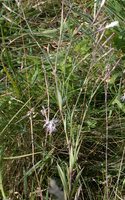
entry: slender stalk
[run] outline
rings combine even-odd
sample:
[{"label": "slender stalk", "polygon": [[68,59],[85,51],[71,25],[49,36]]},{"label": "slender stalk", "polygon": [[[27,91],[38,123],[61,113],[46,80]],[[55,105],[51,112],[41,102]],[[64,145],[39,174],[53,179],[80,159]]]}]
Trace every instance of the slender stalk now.
[{"label": "slender stalk", "polygon": [[94,12],[93,17],[95,20],[96,14],[97,4],[97,0],[95,0],[94,3]]},{"label": "slender stalk", "polygon": [[[44,75],[45,82],[46,86],[46,91],[48,102],[48,108],[47,113],[48,111],[48,118],[47,116],[49,122],[50,108],[50,103],[49,90],[47,78],[45,67],[43,62],[43,58],[41,56],[42,67]],[[45,146],[46,146],[48,133],[46,130],[45,142]]]},{"label": "slender stalk", "polygon": [[44,76],[46,86],[46,90],[48,101],[48,119],[49,121],[50,108],[50,101],[49,98],[50,100],[49,95],[49,90],[47,78],[45,67],[43,63],[43,60],[41,56],[41,59],[42,65]]},{"label": "slender stalk", "polygon": [[123,152],[121,160],[119,172],[117,182],[115,194],[115,200],[116,200],[117,196],[118,187],[120,179],[121,171],[122,173],[122,168],[124,160],[125,152],[125,145],[123,151]]},{"label": "slender stalk", "polygon": [[34,157],[35,150],[34,149],[34,141],[33,128],[32,115],[32,113],[31,113],[29,118],[30,120],[30,126],[31,132],[31,136],[32,150],[32,163],[35,174],[39,188],[39,192],[40,194],[41,200],[43,200],[43,198],[40,184],[37,173],[35,166]]},{"label": "slender stalk", "polygon": [[71,199],[72,186],[72,169],[70,169],[70,179],[69,192],[69,200]]},{"label": "slender stalk", "polygon": [[2,149],[0,145],[0,188],[2,195],[3,199],[6,200],[6,198],[3,186],[2,179]]},{"label": "slender stalk", "polygon": [[[56,72],[57,70],[57,64],[59,51],[61,43],[63,28],[64,18],[63,14],[64,10],[63,11],[64,4],[64,0],[62,2],[61,18],[61,19],[60,34],[58,44],[56,56],[55,65],[53,72],[53,74],[55,79],[56,89],[58,93],[58,81]],[[64,125],[64,120],[63,113],[61,108],[59,108],[61,117],[63,122]]]},{"label": "slender stalk", "polygon": [[[107,100],[108,88],[108,78],[105,82],[105,112],[106,120],[105,118],[106,122],[106,146],[105,153],[106,167],[106,192],[107,200],[109,200],[109,193],[108,189],[109,191],[108,180],[108,104]],[[106,73],[108,77],[109,72],[109,68],[107,65],[107,70]]]}]

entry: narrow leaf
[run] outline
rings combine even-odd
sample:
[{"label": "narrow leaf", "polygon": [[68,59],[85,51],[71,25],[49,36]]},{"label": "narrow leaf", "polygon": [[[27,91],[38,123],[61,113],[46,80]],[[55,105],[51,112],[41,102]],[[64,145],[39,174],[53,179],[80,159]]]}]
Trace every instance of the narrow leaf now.
[{"label": "narrow leaf", "polygon": [[61,109],[62,111],[62,97],[60,92],[58,88],[57,90],[57,98],[60,111]]}]

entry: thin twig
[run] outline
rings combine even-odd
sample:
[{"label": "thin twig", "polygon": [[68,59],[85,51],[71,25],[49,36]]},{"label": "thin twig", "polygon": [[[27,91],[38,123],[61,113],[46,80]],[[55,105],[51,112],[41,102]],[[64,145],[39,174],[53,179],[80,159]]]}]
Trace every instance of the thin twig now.
[{"label": "thin twig", "polygon": [[107,43],[114,35],[114,33],[112,33],[106,40],[102,45],[103,48]]}]

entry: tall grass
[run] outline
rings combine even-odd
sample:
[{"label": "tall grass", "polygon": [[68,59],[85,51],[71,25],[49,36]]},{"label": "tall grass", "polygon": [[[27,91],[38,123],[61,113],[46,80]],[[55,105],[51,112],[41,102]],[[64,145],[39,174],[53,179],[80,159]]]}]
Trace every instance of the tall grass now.
[{"label": "tall grass", "polygon": [[[124,158],[125,153],[124,140],[124,134],[125,128],[124,121],[125,111],[124,62],[124,17],[119,9],[124,5],[123,1],[87,1],[46,1],[20,0],[11,1],[7,0],[0,3],[2,8],[0,14],[1,31],[0,38],[1,36],[0,93],[0,141],[3,150],[1,154],[3,161],[0,167],[1,180],[1,199],[36,199],[47,200],[57,198],[61,200],[82,199],[86,199],[93,200],[100,199],[104,200],[125,199]],[[122,45],[118,45],[121,40]]]}]

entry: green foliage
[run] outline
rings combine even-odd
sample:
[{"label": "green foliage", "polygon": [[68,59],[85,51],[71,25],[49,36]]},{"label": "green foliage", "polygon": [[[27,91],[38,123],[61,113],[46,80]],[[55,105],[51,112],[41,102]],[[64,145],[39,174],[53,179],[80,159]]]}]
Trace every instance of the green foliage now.
[{"label": "green foliage", "polygon": [[[41,192],[44,200],[50,199],[49,186],[50,177],[54,178],[55,182],[64,192],[66,200],[79,199],[93,200],[100,199],[106,199],[106,161],[105,157],[106,151],[106,147],[105,133],[108,128],[108,162],[109,199],[113,200],[119,198],[124,199],[124,194],[125,182],[124,178],[125,168],[123,164],[124,157],[125,105],[124,99],[125,89],[124,73],[125,67],[124,62],[125,42],[124,13],[125,5],[124,1],[116,0],[106,1],[95,22],[93,24],[93,13],[98,11],[101,1],[98,1],[94,8],[94,1],[86,0],[65,1],[51,0],[43,1],[23,0],[18,6],[17,1],[11,1],[8,0],[0,2],[1,7],[0,16],[0,24],[1,30],[0,35],[1,43],[0,66],[0,144],[3,150],[0,155],[0,161],[4,160],[0,164],[1,188],[1,198],[24,199],[42,199]],[[114,27],[103,32],[102,28],[116,20],[119,20],[119,27]],[[45,127],[51,128],[55,126],[54,131],[50,134]],[[106,124],[106,113],[107,111],[108,127]],[[56,126],[54,120],[54,119],[58,120]],[[106,85],[107,87],[107,99],[106,96]],[[50,198],[54,199],[54,195]]]}]

